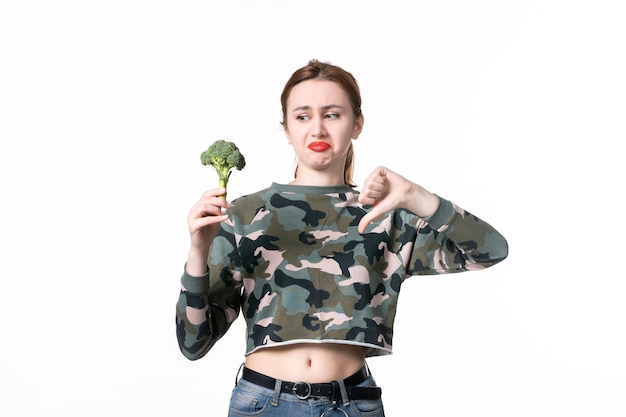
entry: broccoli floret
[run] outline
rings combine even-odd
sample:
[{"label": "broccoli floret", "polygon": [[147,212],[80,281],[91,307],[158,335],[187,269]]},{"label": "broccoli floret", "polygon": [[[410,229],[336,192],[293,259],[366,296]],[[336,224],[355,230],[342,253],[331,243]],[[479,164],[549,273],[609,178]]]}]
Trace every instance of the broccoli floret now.
[{"label": "broccoli floret", "polygon": [[[218,175],[219,183],[220,187],[226,188],[232,169],[242,170],[245,166],[245,159],[237,146],[232,142],[221,140],[217,140],[205,151],[201,155],[201,163],[204,165],[209,165],[214,167]],[[226,197],[226,193],[221,197],[225,199]]]}]

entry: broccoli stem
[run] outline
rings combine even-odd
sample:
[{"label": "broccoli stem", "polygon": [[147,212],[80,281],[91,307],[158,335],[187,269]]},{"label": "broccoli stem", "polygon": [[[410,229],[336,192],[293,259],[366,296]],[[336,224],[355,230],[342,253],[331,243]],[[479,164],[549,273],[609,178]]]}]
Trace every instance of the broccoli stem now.
[{"label": "broccoli stem", "polygon": [[[226,191],[227,183],[227,179],[221,179],[221,178],[217,181],[219,181],[219,187],[224,188]],[[224,194],[220,196],[221,198],[226,199],[226,192],[224,192]]]}]

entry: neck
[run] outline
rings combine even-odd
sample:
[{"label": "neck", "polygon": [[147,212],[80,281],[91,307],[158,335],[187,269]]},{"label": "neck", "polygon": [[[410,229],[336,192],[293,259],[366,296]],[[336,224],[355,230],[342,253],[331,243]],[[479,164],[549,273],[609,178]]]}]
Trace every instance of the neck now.
[{"label": "neck", "polygon": [[288,183],[291,185],[314,186],[339,186],[346,185],[344,181],[343,180],[339,181],[304,181],[300,178],[296,178],[292,181]]},{"label": "neck", "polygon": [[295,179],[289,183],[292,185],[299,185],[322,186],[332,186],[345,185],[343,176],[343,172],[332,174],[325,170],[315,170],[309,171],[299,168]]},{"label": "neck", "polygon": [[310,185],[322,187],[330,187],[340,185],[346,185],[342,177],[333,176],[317,175],[303,175],[299,173],[289,184],[294,185]]}]

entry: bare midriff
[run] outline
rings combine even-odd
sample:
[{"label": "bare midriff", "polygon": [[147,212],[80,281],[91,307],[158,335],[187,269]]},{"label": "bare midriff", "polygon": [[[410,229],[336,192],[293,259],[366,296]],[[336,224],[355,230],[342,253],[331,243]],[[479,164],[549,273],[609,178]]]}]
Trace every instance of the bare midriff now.
[{"label": "bare midriff", "polygon": [[277,346],[264,348],[250,354],[246,358],[246,367],[274,378],[286,381],[305,381],[311,383],[329,382],[335,380],[345,379],[363,367],[365,362],[365,353],[362,347],[334,343],[322,344],[310,344],[305,343],[282,346]]}]

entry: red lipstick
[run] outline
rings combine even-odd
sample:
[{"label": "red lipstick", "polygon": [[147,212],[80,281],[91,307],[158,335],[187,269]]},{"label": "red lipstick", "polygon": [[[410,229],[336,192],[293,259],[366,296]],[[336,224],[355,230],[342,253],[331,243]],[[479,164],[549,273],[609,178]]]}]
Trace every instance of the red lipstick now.
[{"label": "red lipstick", "polygon": [[319,141],[321,142],[313,142],[308,145],[308,148],[316,152],[320,152],[330,148],[330,145],[328,143]]}]

